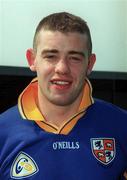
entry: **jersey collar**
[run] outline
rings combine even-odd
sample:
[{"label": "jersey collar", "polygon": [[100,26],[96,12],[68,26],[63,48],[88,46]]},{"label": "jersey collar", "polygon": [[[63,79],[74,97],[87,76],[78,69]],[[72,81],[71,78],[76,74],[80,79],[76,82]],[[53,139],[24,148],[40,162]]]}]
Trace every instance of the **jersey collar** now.
[{"label": "jersey collar", "polygon": [[31,82],[24,90],[20,95],[18,101],[18,107],[21,115],[23,119],[32,120],[36,122],[39,126],[39,127],[48,132],[59,134],[68,134],[72,129],[80,118],[85,114],[87,108],[94,103],[94,101],[92,97],[92,88],[90,83],[88,79],[86,79],[86,83],[84,87],[84,91],[82,99],[79,107],[78,112],[75,113],[73,117],[70,117],[66,122],[61,125],[61,127],[57,127],[57,126],[47,122],[44,118],[43,114],[41,114],[37,105],[37,101],[38,95],[37,96],[38,90],[38,82],[37,78],[36,78],[31,81]]}]

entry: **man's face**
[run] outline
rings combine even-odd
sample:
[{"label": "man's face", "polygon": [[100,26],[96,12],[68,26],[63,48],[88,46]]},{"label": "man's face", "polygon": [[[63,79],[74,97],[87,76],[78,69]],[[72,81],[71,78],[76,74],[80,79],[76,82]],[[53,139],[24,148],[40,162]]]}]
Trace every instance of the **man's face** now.
[{"label": "man's face", "polygon": [[34,64],[33,62],[34,69],[37,73],[38,78],[39,96],[42,100],[43,102],[47,101],[55,105],[64,106],[72,104],[81,94],[83,89],[86,76],[88,68],[88,53],[86,45],[86,36],[82,34],[76,33],[69,33],[65,34],[57,31],[53,31],[41,30],[38,36],[37,47],[37,51],[35,55]]}]

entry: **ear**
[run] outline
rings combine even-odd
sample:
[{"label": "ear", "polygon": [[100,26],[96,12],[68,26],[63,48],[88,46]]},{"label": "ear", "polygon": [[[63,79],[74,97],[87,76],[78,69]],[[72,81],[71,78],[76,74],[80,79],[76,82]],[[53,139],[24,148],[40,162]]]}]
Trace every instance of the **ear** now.
[{"label": "ear", "polygon": [[89,57],[87,71],[87,75],[91,75],[90,74],[92,71],[94,65],[96,61],[96,55],[95,54],[91,54],[91,56]]},{"label": "ear", "polygon": [[26,52],[26,57],[31,71],[36,71],[35,64],[35,54],[33,49],[28,49]]}]

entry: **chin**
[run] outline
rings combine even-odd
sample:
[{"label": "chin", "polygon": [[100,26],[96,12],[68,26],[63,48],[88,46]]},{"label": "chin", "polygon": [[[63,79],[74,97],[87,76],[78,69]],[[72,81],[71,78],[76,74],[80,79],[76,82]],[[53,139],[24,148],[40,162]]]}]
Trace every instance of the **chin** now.
[{"label": "chin", "polygon": [[63,98],[65,99],[61,98],[56,98],[58,99],[52,99],[50,102],[57,106],[66,106],[71,105],[74,101],[71,99],[67,99]]}]

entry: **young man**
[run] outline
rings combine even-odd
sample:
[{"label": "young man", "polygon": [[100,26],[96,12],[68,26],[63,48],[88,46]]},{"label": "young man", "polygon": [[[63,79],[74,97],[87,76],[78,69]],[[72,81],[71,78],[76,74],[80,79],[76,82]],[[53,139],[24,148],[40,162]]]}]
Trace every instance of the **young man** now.
[{"label": "young man", "polygon": [[0,179],[4,180],[13,179],[55,180],[117,180],[123,180],[126,174],[124,174],[127,167],[127,112],[116,107],[108,103],[98,100],[92,99],[92,92],[90,83],[87,77],[91,72],[95,62],[95,56],[92,52],[92,43],[89,29],[85,21],[78,17],[68,13],[63,12],[49,15],[40,22],[36,30],[33,43],[33,49],[29,49],[26,54],[31,71],[37,71],[37,77],[26,88],[19,97],[18,105],[10,109],[1,115],[0,120],[1,131],[0,132]]}]

